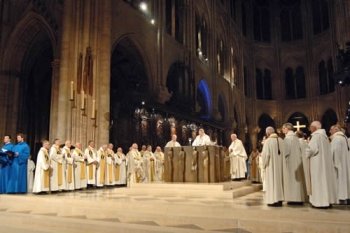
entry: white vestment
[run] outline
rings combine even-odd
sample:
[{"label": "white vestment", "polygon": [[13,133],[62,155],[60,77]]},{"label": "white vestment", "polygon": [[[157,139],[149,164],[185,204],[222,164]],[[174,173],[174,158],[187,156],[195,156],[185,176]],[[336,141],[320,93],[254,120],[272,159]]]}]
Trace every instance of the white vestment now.
[{"label": "white vestment", "polygon": [[85,149],[84,155],[87,160],[87,164],[86,168],[87,172],[87,184],[90,185],[96,185],[96,167],[97,159],[96,150],[93,148],[89,146],[89,147]]},{"label": "white vestment", "polygon": [[34,174],[35,168],[35,163],[32,161],[34,160],[28,159],[27,168],[28,175],[27,176],[27,192],[30,193],[33,191]]},{"label": "white vestment", "polygon": [[310,160],[311,191],[310,199],[309,200],[312,205],[316,207],[328,207],[330,204],[337,203],[335,169],[331,151],[331,147],[328,138],[324,129],[319,129],[311,134],[312,137],[309,143],[309,147],[306,149],[306,153]]},{"label": "white vestment", "polygon": [[144,177],[144,181],[142,182],[153,182],[155,179],[155,159],[153,153],[149,151],[145,151],[143,154],[143,165]]},{"label": "white vestment", "polygon": [[332,135],[331,147],[334,160],[334,164],[336,168],[337,187],[338,199],[339,200],[343,200],[350,199],[350,192],[349,194],[350,186],[350,180],[348,176],[349,172],[348,161],[349,156],[350,158],[350,146],[348,142],[348,139],[343,132],[336,132],[336,133]]},{"label": "white vestment", "polygon": [[70,148],[69,148],[65,146],[62,150],[62,153],[66,162],[65,171],[66,190],[74,190],[75,188],[74,169],[74,159],[71,152]]},{"label": "white vestment", "polygon": [[[127,181],[127,173],[126,169],[127,165],[127,160],[126,156],[122,153],[117,152],[115,155],[115,161],[116,165],[114,165],[119,167],[119,173],[118,180],[116,180],[116,184],[121,185],[125,185]],[[117,170],[118,172],[118,169]]]},{"label": "white vestment", "polygon": [[166,147],[181,147],[180,143],[176,142],[178,141],[172,141],[172,140],[168,142],[165,146]]},{"label": "white vestment", "polygon": [[74,179],[75,184],[75,188],[78,189],[86,188],[87,186],[87,182],[86,165],[85,158],[82,151],[78,148],[75,148],[72,154],[73,154],[73,158],[75,162],[75,167],[74,171],[75,175],[75,181]]},{"label": "white vestment", "polygon": [[195,139],[192,144],[192,146],[200,146],[211,145],[212,143],[209,136],[206,134],[205,134],[202,136],[198,135]]},{"label": "white vestment", "polygon": [[106,167],[105,172],[106,170],[105,179],[105,184],[109,186],[112,186],[116,184],[115,177],[115,158],[114,151],[108,148],[105,154],[107,154],[106,159]]},{"label": "white vestment", "polygon": [[49,155],[47,149],[46,149],[42,147],[39,151],[37,158],[37,162],[36,166],[35,177],[33,188],[33,193],[38,193],[48,191],[50,190],[50,162]]},{"label": "white vestment", "polygon": [[129,163],[128,171],[128,175],[129,179],[128,182],[131,184],[138,182],[144,177],[143,166],[142,168],[143,159],[139,151],[135,149],[132,149],[127,155]]},{"label": "white vestment", "polygon": [[283,187],[282,167],[283,167],[282,157],[284,156],[284,149],[283,140],[276,135],[278,134],[271,134],[266,140],[263,146],[262,154],[263,166],[265,169],[265,192],[266,190],[265,199],[266,204],[273,204],[284,200]]},{"label": "white vestment", "polygon": [[245,174],[247,170],[246,164],[247,156],[245,149],[241,140],[237,139],[231,143],[231,144],[229,148],[230,164],[230,169],[231,179],[244,178],[245,178]]},{"label": "white vestment", "polygon": [[54,145],[50,148],[50,158],[52,170],[52,173],[50,181],[51,191],[65,190],[66,186],[65,179],[65,162],[64,157],[61,150],[58,146]]},{"label": "white vestment", "polygon": [[97,152],[97,158],[98,164],[96,172],[96,185],[99,187],[103,187],[105,183],[106,171],[106,152],[102,149],[104,148],[100,148]]},{"label": "white vestment", "polygon": [[310,167],[310,159],[306,154],[306,148],[308,148],[308,146],[307,142],[303,138],[299,138],[299,142],[302,150],[302,156],[303,166],[305,181],[306,191],[307,195],[310,195],[311,193],[311,184]]},{"label": "white vestment", "polygon": [[155,161],[155,170],[156,180],[157,182],[161,182],[163,181],[164,165],[164,153],[162,152],[156,152],[154,153]]},{"label": "white vestment", "polygon": [[305,186],[305,181],[303,168],[302,161],[302,149],[298,138],[293,131],[289,131],[286,135],[284,142],[283,170],[283,178],[284,196],[284,200],[288,202],[305,202],[306,195]]}]

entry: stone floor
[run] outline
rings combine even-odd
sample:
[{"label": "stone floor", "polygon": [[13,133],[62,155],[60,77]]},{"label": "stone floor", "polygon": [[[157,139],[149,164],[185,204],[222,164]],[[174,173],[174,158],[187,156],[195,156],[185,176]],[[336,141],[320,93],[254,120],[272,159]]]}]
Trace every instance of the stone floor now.
[{"label": "stone floor", "polygon": [[337,206],[327,210],[314,209],[308,206],[285,206],[281,208],[267,207],[263,202],[263,191],[255,192],[242,197],[234,198],[233,191],[223,191],[223,185],[219,184],[204,185],[198,184],[137,184],[130,188],[116,188],[96,189],[73,192],[65,192],[48,195],[0,195],[0,233],[6,233],[21,232],[32,233],[65,232],[69,233],[90,232],[128,232],[132,233],[145,232],[231,232],[239,233],[260,232],[274,232],[289,233],[293,232],[342,233],[350,233],[350,207],[344,206]]}]

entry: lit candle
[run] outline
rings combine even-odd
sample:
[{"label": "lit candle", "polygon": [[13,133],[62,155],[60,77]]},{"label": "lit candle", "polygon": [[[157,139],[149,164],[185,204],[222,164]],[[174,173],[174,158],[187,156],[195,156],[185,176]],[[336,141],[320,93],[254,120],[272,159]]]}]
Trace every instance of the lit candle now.
[{"label": "lit candle", "polygon": [[92,107],[91,118],[94,119],[95,119],[96,106],[96,102],[94,99],[92,102]]},{"label": "lit candle", "polygon": [[81,91],[81,109],[84,110],[85,108],[85,96],[84,91]]},{"label": "lit candle", "polygon": [[75,82],[71,81],[70,86],[70,100],[73,101],[74,99],[74,83]]}]

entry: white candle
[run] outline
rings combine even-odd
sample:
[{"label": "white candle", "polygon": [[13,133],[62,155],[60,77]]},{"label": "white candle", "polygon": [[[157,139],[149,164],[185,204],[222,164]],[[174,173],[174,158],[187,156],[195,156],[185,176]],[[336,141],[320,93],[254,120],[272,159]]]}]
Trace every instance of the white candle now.
[{"label": "white candle", "polygon": [[75,82],[71,81],[70,86],[70,100],[73,101],[74,99],[74,83]]},{"label": "white candle", "polygon": [[84,110],[85,108],[85,96],[84,91],[81,91],[81,109]]},{"label": "white candle", "polygon": [[96,106],[96,102],[94,99],[92,102],[92,107],[91,118],[94,119],[95,119]]}]

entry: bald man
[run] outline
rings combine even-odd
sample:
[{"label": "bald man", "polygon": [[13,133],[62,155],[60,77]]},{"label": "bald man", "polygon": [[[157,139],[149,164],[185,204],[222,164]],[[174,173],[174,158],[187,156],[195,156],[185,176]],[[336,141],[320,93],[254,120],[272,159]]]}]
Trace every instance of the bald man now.
[{"label": "bald man", "polygon": [[322,208],[327,208],[331,206],[331,204],[337,203],[336,185],[335,170],[334,164],[331,152],[331,147],[326,133],[319,121],[313,121],[310,126],[311,135],[311,139],[305,153],[310,160],[311,191],[310,198],[310,202],[313,207]]}]

